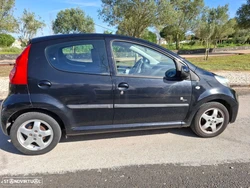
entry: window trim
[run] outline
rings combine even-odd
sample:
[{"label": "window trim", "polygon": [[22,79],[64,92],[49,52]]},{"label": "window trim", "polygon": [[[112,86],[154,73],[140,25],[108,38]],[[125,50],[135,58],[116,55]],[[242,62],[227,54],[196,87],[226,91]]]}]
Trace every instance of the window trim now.
[{"label": "window trim", "polygon": [[177,71],[178,69],[178,62],[182,63],[183,65],[187,65],[175,57],[170,54],[167,53],[163,51],[156,48],[154,48],[146,44],[134,41],[129,40],[117,39],[112,39],[110,42],[110,47],[112,58],[112,65],[114,68],[114,76],[121,77],[139,78],[163,79],[164,77],[157,76],[153,76],[141,75],[143,76],[137,75],[129,75],[123,74],[125,75],[118,74],[117,68],[114,56],[113,47],[113,43],[116,42],[121,42],[130,43],[141,46],[148,48],[161,54],[166,56],[171,59],[172,59],[175,64],[176,68]]},{"label": "window trim", "polygon": [[[46,46],[46,48],[44,50],[44,54],[46,59],[50,66],[58,71],[67,73],[76,74],[96,75],[109,76],[111,76],[111,69],[109,61],[107,48],[105,39],[85,39],[87,40],[80,39],[82,40],[77,40],[61,42],[56,44]],[[49,59],[48,55],[48,49],[53,46],[67,45],[67,44],[76,45],[82,45],[84,44],[82,43],[87,41],[102,41],[104,45],[103,44],[104,48],[105,51],[107,64],[108,70],[106,73],[97,73],[74,71],[69,71],[57,68],[57,67],[53,65]]]}]

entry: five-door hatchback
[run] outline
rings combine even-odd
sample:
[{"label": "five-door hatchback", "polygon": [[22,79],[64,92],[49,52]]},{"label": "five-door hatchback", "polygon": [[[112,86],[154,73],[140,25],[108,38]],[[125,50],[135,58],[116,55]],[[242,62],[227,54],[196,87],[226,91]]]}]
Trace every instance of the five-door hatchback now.
[{"label": "five-door hatchback", "polygon": [[69,35],[57,35],[32,39],[24,51],[17,59],[14,67],[10,74],[9,96],[2,102],[0,110],[1,124],[3,132],[11,137],[11,141],[18,150],[25,154],[33,155],[46,153],[54,148],[60,140],[62,133],[69,136],[73,135],[97,133],[169,128],[191,127],[196,134],[202,137],[215,137],[224,131],[228,124],[235,121],[238,110],[238,102],[236,92],[229,87],[228,80],[222,77],[201,69],[170,51],[155,44],[142,40],[124,36],[97,34],[73,34]]}]

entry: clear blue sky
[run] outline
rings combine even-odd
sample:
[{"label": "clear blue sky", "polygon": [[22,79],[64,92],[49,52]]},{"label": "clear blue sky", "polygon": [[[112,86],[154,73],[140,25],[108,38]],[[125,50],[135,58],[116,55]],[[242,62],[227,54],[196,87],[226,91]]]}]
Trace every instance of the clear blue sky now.
[{"label": "clear blue sky", "polygon": [[[51,21],[55,19],[57,13],[61,10],[68,8],[72,8],[79,7],[83,9],[87,15],[91,16],[96,24],[106,27],[108,27],[107,23],[103,23],[101,19],[99,19],[98,14],[98,10],[101,9],[101,1],[99,0],[16,0],[16,2],[14,14],[16,17],[21,17],[22,13],[25,8],[30,11],[34,12],[42,18],[45,22],[47,26],[43,30],[42,32],[39,32],[38,36],[52,34],[51,27]],[[223,6],[221,5],[229,4],[229,9],[230,17],[234,17],[237,10],[244,2],[245,4],[247,0],[205,0],[206,7],[207,6],[212,7],[216,7],[219,5]],[[107,29],[104,29],[96,25],[95,27],[96,31],[96,32],[101,33]]]}]

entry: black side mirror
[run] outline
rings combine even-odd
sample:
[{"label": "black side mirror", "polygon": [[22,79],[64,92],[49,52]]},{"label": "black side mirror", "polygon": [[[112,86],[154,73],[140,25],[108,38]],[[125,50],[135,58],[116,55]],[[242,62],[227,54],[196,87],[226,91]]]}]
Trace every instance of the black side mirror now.
[{"label": "black side mirror", "polygon": [[188,66],[184,65],[181,67],[181,78],[183,79],[187,79],[190,75],[190,70]]}]

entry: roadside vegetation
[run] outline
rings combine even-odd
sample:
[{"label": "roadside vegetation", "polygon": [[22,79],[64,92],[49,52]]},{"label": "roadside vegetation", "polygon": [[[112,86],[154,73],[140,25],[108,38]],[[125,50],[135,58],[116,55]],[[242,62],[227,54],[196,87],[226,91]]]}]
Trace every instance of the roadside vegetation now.
[{"label": "roadside vegetation", "polygon": [[19,48],[15,47],[2,47],[4,48],[0,48],[0,54],[19,54],[23,51]]},{"label": "roadside vegetation", "polygon": [[243,55],[238,55],[220,56],[215,57],[211,56],[208,60],[204,60],[202,57],[196,58],[185,58],[188,60],[201,68],[211,71],[216,71],[220,70],[227,71],[250,71],[250,54],[247,54]]}]

